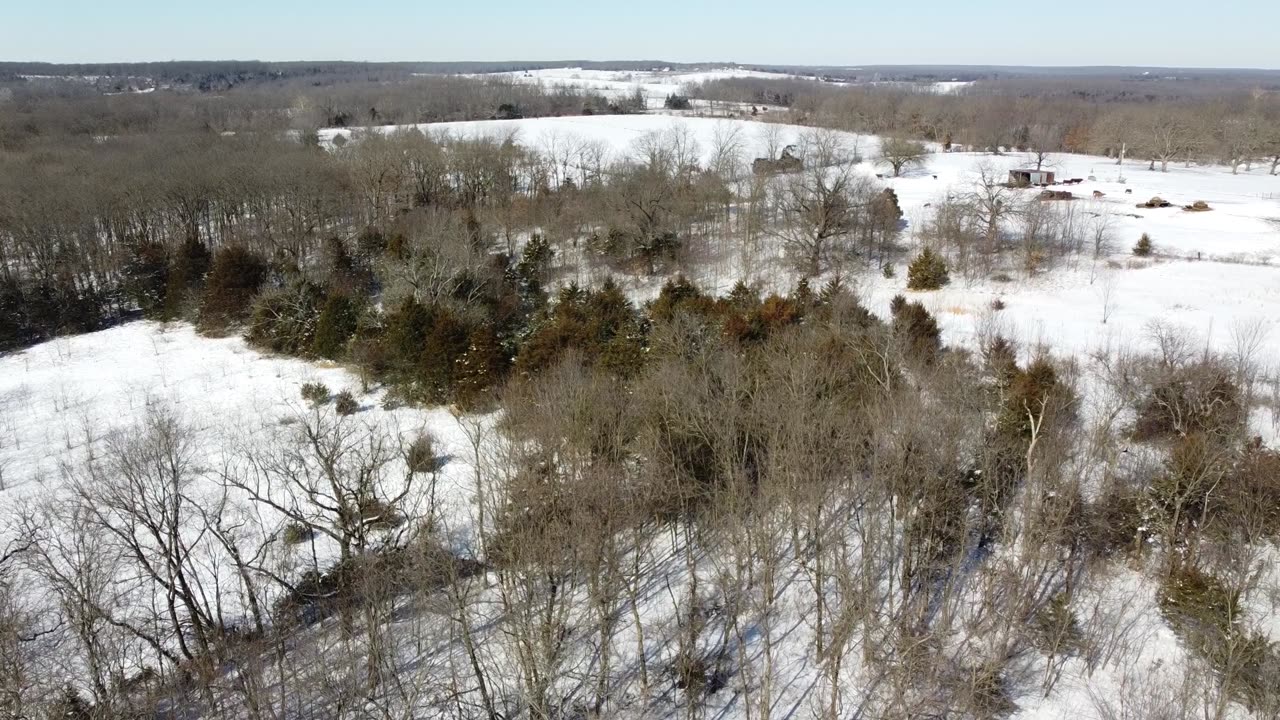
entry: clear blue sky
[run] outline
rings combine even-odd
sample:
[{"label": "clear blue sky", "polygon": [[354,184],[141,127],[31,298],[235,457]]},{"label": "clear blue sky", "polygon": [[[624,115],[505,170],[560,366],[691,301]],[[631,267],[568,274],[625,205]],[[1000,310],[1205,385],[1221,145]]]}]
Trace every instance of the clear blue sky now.
[{"label": "clear blue sky", "polygon": [[806,3],[754,0],[636,0],[626,3],[580,0],[384,0],[375,3],[279,0],[5,0],[0,15],[0,60],[36,60],[56,62],[154,61],[180,59],[339,60],[457,60],[652,59],[793,64],[909,64],[1128,65],[1280,68],[1280,0],[1149,0],[1053,1],[1047,0],[816,0]]}]

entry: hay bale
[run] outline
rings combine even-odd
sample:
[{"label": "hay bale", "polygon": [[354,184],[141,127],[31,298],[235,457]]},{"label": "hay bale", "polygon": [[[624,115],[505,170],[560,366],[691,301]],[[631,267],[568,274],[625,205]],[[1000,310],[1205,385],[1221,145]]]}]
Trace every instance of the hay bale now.
[{"label": "hay bale", "polygon": [[1206,201],[1198,200],[1192,204],[1184,207],[1185,210],[1193,212],[1202,212],[1209,211],[1212,209]]}]

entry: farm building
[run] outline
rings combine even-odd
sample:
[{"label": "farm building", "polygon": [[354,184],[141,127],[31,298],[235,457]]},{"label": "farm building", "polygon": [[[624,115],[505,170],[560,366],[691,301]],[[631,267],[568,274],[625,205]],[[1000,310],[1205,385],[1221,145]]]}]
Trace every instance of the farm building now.
[{"label": "farm building", "polygon": [[1053,184],[1055,180],[1054,172],[1045,170],[1025,169],[1015,169],[1009,171],[1009,184],[1017,186],[1042,185]]}]

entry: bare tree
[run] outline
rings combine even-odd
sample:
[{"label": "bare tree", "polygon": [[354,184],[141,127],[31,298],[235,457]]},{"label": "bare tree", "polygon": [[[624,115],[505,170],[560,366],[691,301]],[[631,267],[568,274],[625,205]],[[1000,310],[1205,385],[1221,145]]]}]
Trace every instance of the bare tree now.
[{"label": "bare tree", "polygon": [[1152,170],[1156,161],[1160,162],[1162,172],[1167,172],[1169,161],[1189,156],[1199,139],[1194,126],[1182,115],[1160,108],[1146,114],[1143,120],[1144,147],[1150,152]]},{"label": "bare tree", "polygon": [[900,176],[903,170],[911,167],[924,165],[928,154],[927,148],[921,143],[899,136],[889,136],[881,139],[880,155],[879,162],[892,168],[894,177]]},{"label": "bare tree", "polygon": [[818,131],[806,135],[803,142],[805,170],[778,179],[773,188],[772,204],[777,210],[779,220],[774,232],[797,267],[807,275],[817,275],[840,261],[848,249],[847,242],[866,210],[855,199],[856,188],[867,183],[855,173],[845,146],[840,136],[830,131]]},{"label": "bare tree", "polygon": [[1049,162],[1052,154],[1060,151],[1063,137],[1063,131],[1061,127],[1045,125],[1036,125],[1029,130],[1027,148],[1029,155],[1034,162],[1036,170],[1040,170]]}]

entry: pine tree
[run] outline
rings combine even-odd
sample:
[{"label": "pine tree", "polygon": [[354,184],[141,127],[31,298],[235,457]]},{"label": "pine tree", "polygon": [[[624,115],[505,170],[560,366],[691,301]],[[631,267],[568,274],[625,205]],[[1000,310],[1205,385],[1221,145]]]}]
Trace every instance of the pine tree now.
[{"label": "pine tree", "polygon": [[921,252],[911,263],[908,268],[908,289],[915,290],[936,290],[949,283],[949,276],[946,264],[942,257],[930,248],[926,247]]},{"label": "pine tree", "polygon": [[169,263],[164,247],[159,242],[143,241],[131,245],[128,249],[128,257],[122,270],[123,279],[122,284],[124,291],[139,308],[145,317],[156,317],[162,315],[166,304],[166,294],[168,285]]},{"label": "pine tree", "polygon": [[492,399],[492,391],[505,377],[508,365],[507,356],[498,337],[491,326],[484,325],[471,333],[466,351],[456,362],[454,373],[455,396],[459,405],[467,409],[484,408]]},{"label": "pine tree", "polygon": [[218,250],[206,280],[200,311],[199,322],[204,330],[220,331],[247,318],[252,299],[266,279],[267,265],[255,254],[242,246],[231,246]]},{"label": "pine tree", "polygon": [[1154,251],[1154,245],[1149,235],[1145,231],[1132,249],[1133,255],[1140,257],[1148,257],[1152,255]]},{"label": "pine tree", "polygon": [[167,276],[164,303],[160,313],[161,319],[167,321],[183,317],[194,304],[196,300],[196,291],[202,287],[211,262],[211,256],[207,247],[199,241],[188,239],[181,245],[173,256]]},{"label": "pine tree", "polygon": [[341,357],[348,343],[356,331],[360,314],[357,302],[349,295],[336,291],[328,296],[317,320],[314,340],[310,351],[317,356],[328,359],[337,359]]}]

